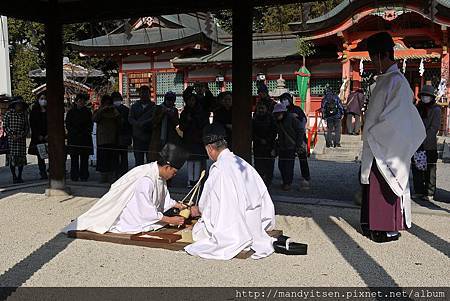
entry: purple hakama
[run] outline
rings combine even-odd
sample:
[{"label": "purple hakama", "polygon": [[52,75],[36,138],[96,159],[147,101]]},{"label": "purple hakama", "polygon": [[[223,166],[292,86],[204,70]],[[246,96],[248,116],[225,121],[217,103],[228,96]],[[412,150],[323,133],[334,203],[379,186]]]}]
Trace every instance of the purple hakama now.
[{"label": "purple hakama", "polygon": [[381,173],[378,169],[375,160],[372,165],[372,166],[368,185],[363,185],[363,196],[361,212],[361,225],[368,226],[369,229],[373,231],[398,231],[406,229],[401,207],[401,198],[396,195],[391,189]]}]

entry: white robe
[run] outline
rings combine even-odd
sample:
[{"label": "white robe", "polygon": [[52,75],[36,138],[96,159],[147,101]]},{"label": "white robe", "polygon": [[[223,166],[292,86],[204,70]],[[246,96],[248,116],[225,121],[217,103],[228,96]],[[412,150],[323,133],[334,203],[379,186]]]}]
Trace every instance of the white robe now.
[{"label": "white robe", "polygon": [[401,198],[401,204],[407,226],[411,227],[411,202],[409,184],[410,164],[412,156],[422,143],[426,136],[425,128],[418,112],[413,103],[414,95],[408,82],[395,64],[387,70],[387,72],[377,77],[376,84],[370,99],[365,120],[363,136],[364,140],[363,144],[361,178],[361,184],[369,184],[369,176],[374,158],[382,175],[394,193]]},{"label": "white robe", "polygon": [[202,216],[193,228],[193,238],[195,242],[184,248],[189,254],[209,259],[228,260],[234,257],[244,249],[251,248],[256,252],[251,257],[256,259],[268,256],[274,252],[272,243],[273,239],[264,231],[273,229],[275,225],[275,215],[274,206],[266,187],[263,181],[253,167],[242,159],[225,149],[220,154],[217,161],[211,166],[209,176],[206,182],[199,202],[199,206]]},{"label": "white robe", "polygon": [[164,226],[165,224],[161,222],[162,212],[172,207],[176,202],[171,199],[167,188],[166,181],[160,178],[158,166],[156,162],[140,166],[131,170],[114,183],[108,193],[103,196],[96,204],[85,213],[79,217],[61,231],[66,233],[73,230],[86,230],[102,234],[107,232],[132,233],[155,230]]}]

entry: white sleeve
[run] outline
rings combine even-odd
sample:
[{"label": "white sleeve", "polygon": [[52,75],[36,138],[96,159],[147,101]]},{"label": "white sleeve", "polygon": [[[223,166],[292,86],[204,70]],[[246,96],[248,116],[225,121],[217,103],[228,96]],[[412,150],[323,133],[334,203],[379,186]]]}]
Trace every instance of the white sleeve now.
[{"label": "white sleeve", "polygon": [[154,192],[154,186],[151,180],[145,177],[141,179],[136,183],[135,194],[135,204],[138,210],[138,214],[141,215],[144,220],[148,223],[155,223],[160,221],[163,216],[162,212],[159,212],[157,207],[155,205],[152,200],[152,195]]},{"label": "white sleeve", "polygon": [[166,185],[165,189],[166,191],[165,196],[164,207],[164,211],[165,211],[173,207],[176,203],[176,201],[172,199]]}]

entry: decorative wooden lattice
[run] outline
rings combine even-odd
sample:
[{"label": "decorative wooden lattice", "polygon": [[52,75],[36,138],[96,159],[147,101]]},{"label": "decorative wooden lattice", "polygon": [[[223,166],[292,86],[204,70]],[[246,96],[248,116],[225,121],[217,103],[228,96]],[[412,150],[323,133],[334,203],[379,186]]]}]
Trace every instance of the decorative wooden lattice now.
[{"label": "decorative wooden lattice", "polygon": [[289,91],[292,94],[296,96],[300,95],[299,94],[298,90],[297,81],[296,79],[287,79],[289,80],[285,80],[286,87]]},{"label": "decorative wooden lattice", "polygon": [[441,77],[441,69],[439,68],[426,68],[423,76],[425,81],[431,81],[432,85],[436,90],[439,86],[440,81]]},{"label": "decorative wooden lattice", "polygon": [[215,82],[208,82],[208,85],[209,89],[214,96],[217,96],[221,91],[219,86],[217,82],[213,81]]},{"label": "decorative wooden lattice", "polygon": [[127,97],[128,93],[128,78],[125,72],[122,77],[122,95],[124,98]]},{"label": "decorative wooden lattice", "polygon": [[313,96],[323,96],[327,87],[329,87],[333,92],[338,93],[339,93],[341,85],[342,85],[342,81],[343,80],[334,78],[332,79],[311,79],[310,88],[310,94]]},{"label": "decorative wooden lattice", "polygon": [[183,73],[166,72],[164,73],[158,73],[156,79],[157,103],[159,104],[163,102],[165,93],[169,91],[175,92],[177,94],[176,107],[183,107],[183,100],[182,95],[184,87],[184,80]]}]

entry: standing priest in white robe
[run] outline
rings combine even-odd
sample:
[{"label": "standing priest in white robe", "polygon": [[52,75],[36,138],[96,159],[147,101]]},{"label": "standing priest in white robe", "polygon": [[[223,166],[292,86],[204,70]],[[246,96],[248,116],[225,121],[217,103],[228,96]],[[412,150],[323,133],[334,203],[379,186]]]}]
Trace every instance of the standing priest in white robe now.
[{"label": "standing priest in white robe", "polygon": [[409,83],[399,69],[394,57],[394,42],[391,36],[385,32],[381,32],[369,37],[367,41],[367,46],[372,63],[379,73],[376,81],[376,85],[369,100],[363,134],[363,147],[361,173],[361,182],[363,186],[363,199],[361,211],[361,225],[363,234],[380,243],[396,240],[400,237],[399,231],[411,227],[411,205],[409,181],[411,158],[425,138],[425,128],[418,112],[413,103],[414,95]]},{"label": "standing priest in white robe", "polygon": [[273,240],[265,231],[273,229],[275,224],[275,215],[273,202],[262,179],[253,167],[241,158],[233,154],[227,147],[225,130],[221,125],[213,124],[205,127],[203,139],[209,158],[214,161],[197,207],[192,207],[191,211],[193,216],[202,215],[193,228],[193,238],[195,242],[184,248],[189,254],[209,259],[228,260],[234,257],[243,250],[251,248],[255,252],[251,258],[258,259],[268,256],[274,252]]},{"label": "standing priest in white robe", "polygon": [[89,210],[62,230],[66,233],[75,230],[86,230],[102,234],[107,232],[122,233],[136,233],[154,230],[158,229],[168,224],[180,225],[184,223],[184,218],[179,216],[171,217],[164,216],[163,212],[173,207],[181,209],[185,206],[171,199],[167,186],[166,181],[174,177],[179,169],[183,166],[189,155],[184,149],[173,144],[168,144],[161,150],[159,161],[136,167],[131,170],[114,183],[106,194]]}]

